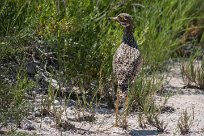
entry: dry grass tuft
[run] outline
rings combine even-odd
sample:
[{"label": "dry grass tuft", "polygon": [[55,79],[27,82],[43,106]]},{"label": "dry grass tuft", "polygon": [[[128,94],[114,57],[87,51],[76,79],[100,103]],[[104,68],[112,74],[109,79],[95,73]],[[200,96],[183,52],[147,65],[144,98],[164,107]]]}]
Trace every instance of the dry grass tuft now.
[{"label": "dry grass tuft", "polygon": [[190,129],[192,125],[193,121],[193,117],[192,119],[191,115],[188,114],[187,110],[185,110],[181,113],[181,117],[180,115],[177,125],[177,126],[179,129],[181,133],[182,134],[186,134],[190,133]]}]

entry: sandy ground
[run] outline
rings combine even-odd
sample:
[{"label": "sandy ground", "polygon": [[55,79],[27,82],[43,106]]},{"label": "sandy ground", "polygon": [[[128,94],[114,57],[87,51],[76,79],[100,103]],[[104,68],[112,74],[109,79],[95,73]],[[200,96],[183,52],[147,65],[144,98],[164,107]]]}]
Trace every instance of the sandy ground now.
[{"label": "sandy ground", "polygon": [[[149,125],[144,129],[140,128],[138,122],[136,113],[130,113],[128,117],[128,125],[129,125],[127,130],[123,130],[122,128],[114,127],[115,117],[114,109],[112,110],[102,107],[94,109],[96,120],[93,122],[81,121],[83,122],[74,121],[76,113],[74,106],[70,106],[66,109],[68,117],[72,124],[74,124],[77,130],[64,131],[59,131],[61,130],[55,128],[55,123],[53,117],[33,117],[32,115],[25,120],[22,129],[18,129],[18,131],[25,131],[31,133],[31,134],[55,136],[60,135],[66,136],[73,135],[83,135],[100,136],[104,136],[108,135],[115,136],[121,135],[126,136],[151,136],[158,135],[163,136],[180,135],[179,128],[178,130],[177,123],[179,118],[184,110],[187,109],[188,113],[192,118],[194,117],[191,129],[189,135],[196,136],[200,136],[204,135],[204,90],[194,89],[183,89],[184,84],[180,73],[180,69],[178,64],[173,64],[170,69],[167,76],[166,83],[164,86],[164,93],[171,93],[172,95],[167,101],[166,105],[171,107],[175,110],[172,112],[166,112],[160,115],[160,119],[164,121],[167,125],[166,133],[158,133],[156,128]],[[162,103],[163,98],[160,96],[156,96],[158,103]],[[29,125],[33,126],[36,130],[27,130]],[[54,103],[60,107],[58,100]]]},{"label": "sandy ground", "polygon": [[166,114],[162,114],[161,117],[164,121],[168,123],[167,130],[168,134],[165,135],[179,135],[179,130],[177,126],[177,123],[179,118],[184,110],[187,110],[188,113],[193,119],[194,117],[193,121],[190,134],[187,135],[193,135],[192,136],[196,135],[200,135],[198,136],[204,135],[204,90],[185,88],[187,89],[183,89],[184,85],[180,72],[180,66],[177,64],[171,67],[171,68],[167,79],[168,83],[165,87],[166,91],[175,93],[174,94],[174,95],[169,98],[166,105],[167,105],[174,108],[176,110],[172,113]]}]

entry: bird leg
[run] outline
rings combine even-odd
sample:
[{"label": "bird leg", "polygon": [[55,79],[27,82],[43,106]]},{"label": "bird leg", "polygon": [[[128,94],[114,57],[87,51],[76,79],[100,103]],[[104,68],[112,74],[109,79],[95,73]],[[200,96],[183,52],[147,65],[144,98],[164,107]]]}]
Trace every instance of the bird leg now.
[{"label": "bird leg", "polygon": [[116,104],[115,109],[116,107],[115,111],[116,109],[116,117],[115,126],[118,127],[118,118],[119,108],[118,110],[119,102],[119,91],[117,89],[117,93]]},{"label": "bird leg", "polygon": [[122,126],[123,129],[127,129],[127,121],[128,109],[129,105],[128,101],[129,103],[128,98],[128,94],[126,97],[125,107],[124,111],[124,115],[123,119]]}]

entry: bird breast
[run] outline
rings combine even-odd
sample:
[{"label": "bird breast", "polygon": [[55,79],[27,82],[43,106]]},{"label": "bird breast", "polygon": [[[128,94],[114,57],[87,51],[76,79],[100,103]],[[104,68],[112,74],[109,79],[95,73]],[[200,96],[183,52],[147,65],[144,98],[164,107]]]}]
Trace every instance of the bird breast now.
[{"label": "bird breast", "polygon": [[141,63],[141,56],[139,50],[137,48],[129,46],[129,45],[122,43],[118,49],[117,49],[115,54],[113,58],[113,69],[114,73],[116,76],[118,80],[119,84],[125,84],[132,81],[135,77],[139,70]]}]

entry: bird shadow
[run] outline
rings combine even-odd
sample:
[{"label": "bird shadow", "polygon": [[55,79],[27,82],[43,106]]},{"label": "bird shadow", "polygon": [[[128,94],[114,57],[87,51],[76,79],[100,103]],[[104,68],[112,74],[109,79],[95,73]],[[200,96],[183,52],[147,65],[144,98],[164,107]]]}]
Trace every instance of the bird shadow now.
[{"label": "bird shadow", "polygon": [[201,95],[199,94],[204,95],[204,90],[199,88],[193,87],[187,87],[189,88],[185,87],[187,88],[182,88],[180,92],[180,94],[185,95]]},{"label": "bird shadow", "polygon": [[200,88],[196,86],[189,86],[177,87],[170,85],[166,85],[168,86],[165,86],[160,90],[159,91],[157,94],[157,95],[164,96],[170,94],[172,96],[176,94],[187,95],[200,95],[200,94],[204,95],[204,89]]},{"label": "bird shadow", "polygon": [[155,135],[159,134],[159,132],[155,130],[136,130],[134,129],[130,131],[129,134],[131,136],[147,136],[150,135],[148,136]]}]

